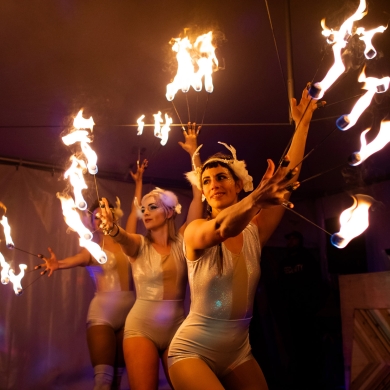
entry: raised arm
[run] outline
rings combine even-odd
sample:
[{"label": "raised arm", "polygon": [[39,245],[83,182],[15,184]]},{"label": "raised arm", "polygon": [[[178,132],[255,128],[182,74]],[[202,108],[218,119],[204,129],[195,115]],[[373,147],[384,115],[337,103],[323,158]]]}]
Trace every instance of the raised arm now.
[{"label": "raised arm", "polygon": [[44,268],[44,269],[41,273],[42,275],[48,271],[49,278],[55,270],[62,269],[66,269],[73,268],[79,266],[88,266],[91,260],[91,256],[89,252],[84,248],[77,254],[73,256],[60,260],[57,259],[56,255],[52,249],[49,246],[48,249],[50,256],[51,257],[47,258],[42,255],[41,258],[46,262],[35,267],[35,269]]},{"label": "raised arm", "polygon": [[133,200],[131,206],[131,211],[127,220],[126,227],[125,231],[131,234],[136,234],[137,222],[138,219],[137,214],[137,208],[134,202],[135,198],[136,198],[139,205],[142,198],[142,194],[143,174],[148,165],[148,162],[145,158],[141,165],[137,165],[137,170],[134,174],[131,170],[130,173],[135,183],[135,191]]},{"label": "raised arm", "polygon": [[115,241],[121,245],[122,249],[126,255],[132,257],[130,258],[135,258],[137,254],[141,244],[141,236],[137,234],[132,234],[127,232],[116,224],[115,222],[107,200],[106,198],[102,198],[101,213],[100,217],[101,219],[101,223],[100,227],[104,232],[112,237]]},{"label": "raised arm", "polygon": [[286,186],[288,182],[286,175],[289,169],[285,167],[280,167],[275,173],[275,164],[270,160],[268,160],[268,168],[262,180],[255,190],[239,202],[220,211],[214,219],[208,220],[197,220],[191,223],[185,231],[184,236],[187,248],[187,254],[191,260],[198,257],[197,252],[220,243],[231,237],[237,236],[257,214],[259,210],[266,209],[285,202]]},{"label": "raised arm", "polygon": [[[310,123],[313,113],[317,106],[317,101],[313,100],[309,94],[306,87],[302,93],[301,99],[298,105],[294,97],[291,102],[292,117],[296,126],[294,135],[289,149],[287,155],[289,160],[288,171],[296,168],[285,186],[292,185],[294,189],[298,187],[297,179],[301,168],[301,162],[303,157]],[[285,210],[284,207],[276,207],[274,208],[261,210],[255,217],[253,221],[258,227],[260,242],[263,247],[280,222]],[[286,192],[284,196],[286,201],[290,198],[291,192]]]},{"label": "raised arm", "polygon": [[[185,132],[183,129],[184,143],[179,141],[179,145],[189,154],[191,161],[191,165],[193,164],[197,167],[201,166],[201,162],[199,154],[193,155],[198,147],[197,138],[201,129],[201,125],[197,127],[195,123],[188,123],[188,128]],[[184,235],[184,231],[188,224],[196,219],[201,218],[203,214],[202,193],[197,187],[193,185],[192,188],[193,196],[187,215],[186,221],[183,225],[179,230],[180,234]]]}]

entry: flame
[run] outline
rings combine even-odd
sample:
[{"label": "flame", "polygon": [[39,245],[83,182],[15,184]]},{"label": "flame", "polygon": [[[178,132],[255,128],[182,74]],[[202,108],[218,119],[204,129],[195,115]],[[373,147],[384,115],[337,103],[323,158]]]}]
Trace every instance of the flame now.
[{"label": "flame", "polygon": [[146,115],[140,115],[142,116],[137,119],[138,128],[137,131],[137,135],[142,135],[144,126],[143,118],[144,120],[145,116]]},{"label": "flame", "polygon": [[367,144],[365,136],[369,129],[363,131],[360,138],[361,142],[361,147],[360,151],[354,153],[349,157],[349,161],[350,165],[355,166],[360,164],[373,154],[382,149],[386,144],[390,142],[390,121],[382,121],[380,129],[378,134],[376,138],[371,142]]},{"label": "flame", "polygon": [[158,138],[161,138],[161,140],[160,144],[164,146],[167,142],[168,138],[168,134],[170,130],[170,126],[172,123],[172,118],[170,118],[166,113],[165,115],[165,123],[161,129],[161,136]]},{"label": "flame", "polygon": [[107,257],[105,253],[98,244],[92,241],[83,239],[84,238],[79,238],[79,243],[81,247],[85,247],[96,260],[101,264],[103,264],[107,262]]},{"label": "flame", "polygon": [[365,77],[365,71],[364,67],[358,79],[359,82],[365,82],[363,89],[366,89],[368,91],[362,96],[361,96],[353,108],[350,114],[340,117],[336,122],[338,128],[345,131],[354,126],[364,111],[370,104],[375,93],[382,93],[387,91],[389,87],[390,81],[390,77],[383,77],[382,79],[378,79],[374,77]]},{"label": "flame", "polygon": [[85,210],[87,207],[87,203],[84,199],[82,195],[82,190],[88,188],[85,182],[83,174],[83,170],[86,170],[86,166],[84,161],[76,158],[73,154],[70,158],[72,163],[69,169],[64,174],[65,179],[69,178],[70,182],[73,187],[73,190],[75,198],[75,203],[80,210]]},{"label": "flame", "polygon": [[218,61],[215,55],[215,47],[212,42],[213,35],[212,31],[197,37],[192,45],[188,37],[182,38],[173,38],[171,41],[173,51],[177,52],[176,58],[178,65],[178,69],[173,81],[167,85],[166,99],[171,102],[180,88],[184,93],[188,92],[191,86],[198,92],[202,90],[202,78],[204,78],[205,88],[208,93],[213,92],[212,73],[218,69]]},{"label": "flame", "polygon": [[23,264],[19,264],[20,271],[18,275],[16,275],[13,269],[10,269],[8,275],[9,273],[9,279],[12,284],[13,284],[13,288],[16,295],[20,295],[23,291],[23,289],[21,285],[21,280],[24,276],[25,272],[25,269],[27,269],[27,265]]},{"label": "flame", "polygon": [[358,38],[363,41],[365,43],[365,47],[364,54],[367,59],[371,59],[375,57],[377,53],[377,52],[373,46],[371,41],[374,35],[379,32],[380,33],[382,33],[388,28],[383,26],[378,26],[378,27],[369,31],[365,31],[364,27],[360,27],[356,30],[356,34],[360,35],[364,35]]},{"label": "flame", "polygon": [[4,257],[0,251],[0,264],[2,268],[1,273],[1,283],[4,284],[8,284],[10,279],[9,278],[9,271],[10,267],[8,263],[6,262]]},{"label": "flame", "polygon": [[340,231],[331,236],[331,243],[338,248],[344,248],[351,240],[365,231],[369,225],[368,218],[368,211],[374,200],[373,198],[367,195],[358,194],[353,196],[352,197],[354,202],[352,206],[341,213],[340,218]]},{"label": "flame", "polygon": [[160,111],[159,110],[157,114],[153,114],[154,120],[155,121],[154,134],[155,136],[161,138],[161,123],[163,123],[163,120],[161,116],[162,115]]},{"label": "flame", "polygon": [[11,235],[11,229],[8,223],[8,219],[4,214],[2,218],[0,221],[0,222],[3,226],[4,233],[6,241],[6,246],[9,248],[14,248],[14,244]]},{"label": "flame", "polygon": [[367,12],[365,12],[366,6],[366,0],[360,0],[359,6],[355,13],[346,20],[341,26],[339,31],[335,31],[326,27],[323,19],[321,23],[323,30],[322,34],[327,37],[328,43],[333,44],[332,50],[334,55],[334,63],[323,80],[314,84],[310,89],[309,94],[315,99],[321,99],[329,88],[345,70],[345,67],[342,61],[342,50],[346,45],[352,35],[352,30],[354,22],[363,18]]},{"label": "flame", "polygon": [[70,196],[64,196],[57,192],[57,197],[60,199],[64,217],[65,217],[65,221],[70,228],[78,233],[80,237],[86,240],[91,240],[93,236],[92,232],[84,226],[82,222],[79,214],[76,210],[76,206],[73,200]]},{"label": "flame", "polygon": [[92,131],[93,131],[93,127],[95,124],[92,117],[91,117],[88,119],[83,118],[82,113],[83,115],[83,110],[81,109],[78,113],[76,117],[74,119],[73,126],[77,129],[89,129]]},{"label": "flame", "polygon": [[97,163],[97,155],[87,143],[81,141],[80,145],[83,152],[87,160],[87,164],[88,172],[93,175],[94,175],[98,172]]},{"label": "flame", "polygon": [[91,142],[91,139],[87,136],[89,135],[88,131],[84,130],[76,130],[62,137],[62,142],[63,140],[64,144],[68,146],[73,144],[77,142],[83,142],[87,143]]}]

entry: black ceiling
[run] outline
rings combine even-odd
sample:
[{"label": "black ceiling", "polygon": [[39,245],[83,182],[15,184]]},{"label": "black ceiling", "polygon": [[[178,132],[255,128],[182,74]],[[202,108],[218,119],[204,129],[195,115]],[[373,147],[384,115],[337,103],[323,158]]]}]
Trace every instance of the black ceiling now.
[{"label": "black ceiling", "polygon": [[[203,158],[219,150],[218,140],[235,146],[239,159],[245,159],[251,174],[259,181],[266,167],[266,158],[279,159],[293,132],[293,127],[289,125],[286,77],[285,0],[275,0],[268,2],[251,0],[233,1],[135,1],[32,0],[17,2],[0,2],[0,156],[4,163],[19,160],[65,168],[71,151],[61,143],[60,135],[67,131],[79,109],[83,108],[85,116],[92,116],[96,124],[92,146],[98,155],[99,176],[131,181],[127,171],[136,161],[139,148],[150,163],[145,179],[162,186],[186,186],[183,175],[190,167],[188,158],[177,143],[183,138],[179,126],[172,127],[167,145],[159,147],[159,139],[154,137],[152,127],[145,128],[143,136],[137,136],[134,125],[141,114],[146,114],[146,123],[153,123],[153,114],[160,110],[171,115],[178,126],[179,121],[172,104],[165,99],[165,87],[172,77],[172,53],[168,42],[188,27],[204,32],[217,29],[225,34],[227,40],[218,50],[218,58],[224,61],[225,69],[213,74],[214,90],[206,104],[207,92],[178,93],[174,102],[182,121],[188,122],[187,100],[191,121],[205,122],[200,137]],[[376,126],[390,110],[390,92],[377,96],[356,126],[347,132],[335,131],[335,121],[340,115],[349,113],[359,94],[363,92],[357,78],[363,63],[358,47],[351,47],[351,67],[326,94],[327,107],[316,112],[308,141],[308,151],[333,132],[305,161],[301,176],[302,180],[346,162],[349,155],[360,148],[360,133],[368,126]],[[308,81],[321,81],[332,63],[333,55],[321,33],[320,19],[326,18],[328,26],[336,27],[356,10],[359,2],[290,0],[293,65],[295,92],[298,97]],[[342,171],[340,167],[302,185],[296,195],[303,197],[344,190],[390,177],[389,146],[360,166]],[[367,74],[381,77],[390,75],[390,30],[378,35],[372,40],[379,53],[376,59],[367,62]],[[389,0],[373,0],[368,3],[368,14],[358,24],[367,28],[387,25],[390,15]]]}]

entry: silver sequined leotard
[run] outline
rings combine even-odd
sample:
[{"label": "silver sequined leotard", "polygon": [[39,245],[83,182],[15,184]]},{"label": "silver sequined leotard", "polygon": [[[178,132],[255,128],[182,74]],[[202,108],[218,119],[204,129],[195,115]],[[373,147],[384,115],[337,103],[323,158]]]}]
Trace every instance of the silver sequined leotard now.
[{"label": "silver sequined leotard", "polygon": [[91,256],[93,264],[86,267],[94,283],[96,290],[95,295],[90,304],[87,319],[87,326],[102,325],[110,325],[115,331],[123,328],[127,316],[135,301],[135,296],[131,272],[131,266],[128,258],[120,248],[117,252],[112,252],[105,250],[107,257],[107,261],[104,265],[99,263]]},{"label": "silver sequined leotard", "polygon": [[180,235],[171,245],[170,255],[160,255],[154,248],[149,240],[141,236],[141,243],[139,252],[136,259],[132,263],[133,276],[135,284],[137,297],[136,301],[126,320],[124,338],[137,337],[145,337],[153,341],[158,349],[162,351],[166,349],[177,329],[184,319],[184,311],[183,304],[187,279],[187,270],[186,263],[182,249],[182,239]]},{"label": "silver sequined leotard", "polygon": [[191,297],[191,305],[190,312],[172,340],[168,355],[169,366],[180,360],[193,357],[203,359],[219,377],[223,377],[233,369],[252,357],[249,343],[248,332],[250,320],[252,316],[254,296],[260,276],[260,256],[261,250],[257,227],[251,223],[243,230],[243,247],[240,254],[232,254],[222,242],[223,270],[222,274],[219,273],[218,266],[219,246],[215,246],[206,250],[202,257],[194,261],[187,260]]}]

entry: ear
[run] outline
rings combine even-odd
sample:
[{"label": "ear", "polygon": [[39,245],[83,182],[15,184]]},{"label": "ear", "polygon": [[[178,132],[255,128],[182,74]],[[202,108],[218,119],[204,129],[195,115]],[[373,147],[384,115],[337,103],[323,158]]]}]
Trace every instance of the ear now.
[{"label": "ear", "polygon": [[243,182],[240,178],[240,180],[238,180],[235,182],[236,192],[237,194],[241,192],[243,188]]},{"label": "ear", "polygon": [[170,209],[166,212],[166,218],[168,219],[172,218],[172,217],[174,214],[174,210]]}]

